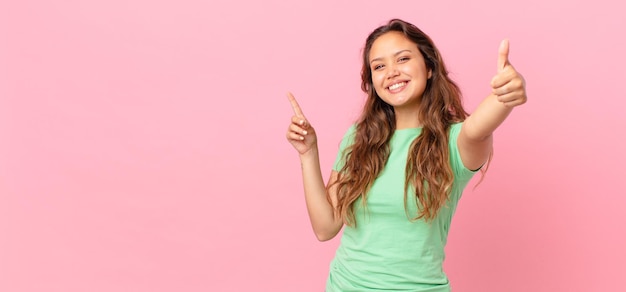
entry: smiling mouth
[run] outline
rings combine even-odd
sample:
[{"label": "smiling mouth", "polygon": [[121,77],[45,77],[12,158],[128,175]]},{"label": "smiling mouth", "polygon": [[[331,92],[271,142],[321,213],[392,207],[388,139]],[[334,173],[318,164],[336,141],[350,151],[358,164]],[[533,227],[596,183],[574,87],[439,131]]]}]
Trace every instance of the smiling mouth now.
[{"label": "smiling mouth", "polygon": [[393,84],[387,88],[392,91],[395,90],[399,89],[405,86],[406,86],[407,82],[401,82]]}]

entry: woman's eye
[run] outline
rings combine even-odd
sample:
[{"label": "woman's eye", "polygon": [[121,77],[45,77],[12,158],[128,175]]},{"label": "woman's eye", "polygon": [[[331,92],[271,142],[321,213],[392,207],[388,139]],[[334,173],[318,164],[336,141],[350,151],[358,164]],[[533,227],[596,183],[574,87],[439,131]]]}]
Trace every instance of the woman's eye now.
[{"label": "woman's eye", "polygon": [[400,59],[399,57],[399,62],[405,62],[409,60],[411,58],[407,57],[401,57]]},{"label": "woman's eye", "polygon": [[378,64],[380,65],[375,65],[374,68],[374,70],[378,70],[384,67],[382,64]]}]

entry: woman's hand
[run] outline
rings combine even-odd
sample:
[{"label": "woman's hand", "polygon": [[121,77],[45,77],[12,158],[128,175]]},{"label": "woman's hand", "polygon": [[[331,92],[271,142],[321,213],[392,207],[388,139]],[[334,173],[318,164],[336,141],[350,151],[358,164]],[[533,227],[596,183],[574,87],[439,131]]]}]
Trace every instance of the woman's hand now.
[{"label": "woman's hand", "polygon": [[512,111],[514,107],[524,104],[527,100],[527,94],[525,88],[525,81],[522,75],[513,68],[508,59],[509,51],[509,43],[506,39],[501,42],[498,53],[497,66],[497,73],[491,81],[492,93],[484,99],[476,109],[464,122],[460,133],[457,142],[463,163],[468,169],[477,169],[484,165],[488,160],[493,150],[493,133],[504,121]]},{"label": "woman's hand", "polygon": [[317,137],[314,129],[305,117],[294,96],[290,93],[288,93],[288,97],[294,112],[294,116],[292,116],[290,124],[287,131],[286,138],[298,152],[300,155],[304,155],[317,146]]},{"label": "woman's hand", "polygon": [[502,102],[506,107],[514,107],[523,104],[527,101],[527,97],[525,87],[525,81],[522,75],[518,72],[515,69],[510,63],[508,59],[509,49],[509,42],[505,39],[500,43],[498,58],[498,73],[493,78],[491,82],[492,92],[496,96],[498,101]]}]

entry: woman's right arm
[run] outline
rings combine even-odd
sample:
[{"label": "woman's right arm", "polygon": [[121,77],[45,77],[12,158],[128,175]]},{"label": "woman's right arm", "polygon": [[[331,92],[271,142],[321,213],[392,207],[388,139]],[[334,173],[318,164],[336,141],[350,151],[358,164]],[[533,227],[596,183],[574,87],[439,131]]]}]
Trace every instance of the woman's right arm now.
[{"label": "woman's right arm", "polygon": [[[287,132],[287,139],[298,152],[300,157],[306,205],[312,227],[317,238],[321,241],[333,239],[343,226],[343,220],[335,213],[337,200],[335,182],[337,178],[337,171],[332,171],[331,176],[328,183],[331,187],[327,189],[325,185],[322,177],[317,144],[317,137],[314,129],[306,119],[293,95],[289,92],[288,96],[295,114],[291,119],[291,123]],[[329,202],[327,198],[327,193],[331,200]]]}]

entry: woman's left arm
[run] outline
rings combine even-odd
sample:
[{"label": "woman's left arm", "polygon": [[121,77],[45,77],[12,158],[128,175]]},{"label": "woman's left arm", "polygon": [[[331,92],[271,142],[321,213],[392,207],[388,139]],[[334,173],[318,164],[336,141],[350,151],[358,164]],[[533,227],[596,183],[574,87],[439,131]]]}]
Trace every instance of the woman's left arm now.
[{"label": "woman's left arm", "polygon": [[478,107],[464,122],[459,135],[457,142],[463,163],[468,168],[473,170],[478,169],[486,162],[489,157],[492,150],[493,138],[493,133],[498,126],[506,119],[514,107],[524,104],[527,100],[524,77],[510,64],[508,59],[509,49],[509,44],[508,40],[503,40],[500,45],[498,56],[498,72],[491,81],[492,93],[482,101]]}]

